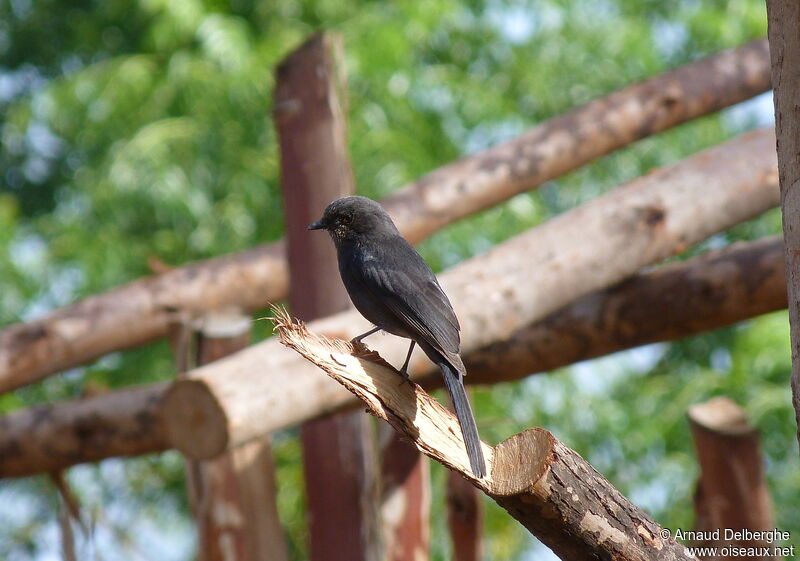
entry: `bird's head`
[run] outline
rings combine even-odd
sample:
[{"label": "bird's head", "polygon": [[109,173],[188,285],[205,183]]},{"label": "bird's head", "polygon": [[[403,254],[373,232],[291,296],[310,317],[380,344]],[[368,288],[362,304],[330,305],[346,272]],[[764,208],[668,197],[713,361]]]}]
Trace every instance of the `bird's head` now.
[{"label": "bird's head", "polygon": [[378,203],[368,198],[359,196],[347,196],[331,202],[326,208],[321,219],[309,225],[308,230],[324,229],[328,231],[335,242],[356,238],[361,235],[374,235],[384,233],[396,233],[397,231],[389,216]]}]

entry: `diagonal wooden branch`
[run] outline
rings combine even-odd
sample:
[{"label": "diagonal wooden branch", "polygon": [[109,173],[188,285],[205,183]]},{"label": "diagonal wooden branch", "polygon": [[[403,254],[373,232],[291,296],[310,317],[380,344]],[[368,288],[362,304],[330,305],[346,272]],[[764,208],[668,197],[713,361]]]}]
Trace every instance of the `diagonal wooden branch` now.
[{"label": "diagonal wooden branch", "polygon": [[[377,352],[369,350],[363,343],[353,343],[339,339],[327,338],[310,332],[303,323],[293,321],[283,309],[275,307],[276,327],[281,343],[294,350],[322,369],[365,403],[372,414],[388,422],[418,447],[423,453],[452,468],[464,473],[472,473],[458,422],[444,407],[428,395],[420,386],[413,382],[405,383],[397,370],[384,360]],[[483,449],[487,464],[491,466],[492,448],[483,443]]]},{"label": "diagonal wooden branch", "polygon": [[[539,125],[518,138],[443,167],[410,184],[382,201],[405,236],[415,244],[448,224],[543,183],[635,141],[744,100],[769,89],[770,81],[767,41],[759,39],[630,86]],[[12,325],[0,332],[0,393],[33,382],[55,372],[86,363],[108,353],[148,343],[165,336],[175,310],[188,312],[233,306],[252,311],[287,296],[289,283],[283,240],[235,254],[186,265],[160,275],[142,279],[90,297],[31,322]]]},{"label": "diagonal wooden branch", "polygon": [[300,354],[358,397],[372,414],[387,421],[425,454],[460,474],[494,499],[544,543],[563,559],[666,560],[692,559],[685,547],[671,539],[662,539],[662,528],[640,509],[631,503],[586,461],[559,441],[548,431],[536,428],[515,435],[494,448],[484,443],[483,448],[490,474],[481,480],[472,475],[458,423],[454,415],[413,382],[403,383],[396,370],[390,366],[375,352],[362,345],[323,337],[308,331],[304,324],[292,321],[284,311],[276,312],[280,341]]}]

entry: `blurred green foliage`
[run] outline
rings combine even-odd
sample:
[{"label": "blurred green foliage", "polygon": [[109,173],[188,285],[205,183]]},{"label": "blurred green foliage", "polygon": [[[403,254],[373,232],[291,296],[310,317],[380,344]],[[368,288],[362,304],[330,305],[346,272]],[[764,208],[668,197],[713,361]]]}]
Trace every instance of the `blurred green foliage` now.
[{"label": "blurred green foliage", "polygon": [[[282,229],[277,151],[270,109],[275,64],[317,28],[332,29],[344,35],[348,70],[350,151],[359,192],[377,198],[458,157],[508,139],[539,122],[630,83],[766,33],[765,7],[761,0],[655,2],[624,0],[570,2],[565,0],[306,1],[118,0],[11,0],[0,4],[0,325],[17,322],[148,273],[148,257],[173,265],[231,252],[280,237]],[[547,427],[587,458],[617,486],[667,527],[690,528],[696,467],[685,412],[688,405],[723,394],[743,405],[761,433],[780,529],[800,529],[800,479],[788,382],[790,362],[786,314],[776,313],[739,326],[668,345],[656,345],[523,381],[475,391],[481,435],[494,442],[533,424]],[[765,97],[643,141],[511,201],[447,228],[422,245],[423,254],[438,269],[448,267],[621,183],[769,121],[772,102]],[[74,468],[69,477],[87,510],[94,536],[80,546],[100,558],[184,560],[194,556],[179,455],[169,454]],[[78,395],[86,385],[117,387],[171,377],[174,372],[166,343],[110,356],[0,398],[0,412]],[[55,552],[55,493],[44,477],[0,484],[0,559],[42,558]],[[300,451],[293,430],[275,436],[280,508],[294,559],[306,558]],[[488,559],[537,558],[545,550],[493,503],[485,503]],[[700,249],[781,231],[779,214],[773,212],[705,242]],[[444,471],[434,466],[434,559],[449,556],[442,510]],[[255,322],[257,338],[268,335],[264,322]]]}]

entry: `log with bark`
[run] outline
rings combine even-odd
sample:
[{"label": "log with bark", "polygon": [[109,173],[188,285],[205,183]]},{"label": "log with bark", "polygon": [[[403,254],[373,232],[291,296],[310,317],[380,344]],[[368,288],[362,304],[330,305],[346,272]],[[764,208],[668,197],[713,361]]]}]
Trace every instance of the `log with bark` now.
[{"label": "log with bark", "polygon": [[[786,287],[783,276],[784,262],[782,239],[776,237],[752,242],[744,242],[682,262],[673,263],[636,276],[613,288],[589,295],[537,322],[527,325],[504,342],[490,344],[463,356],[469,372],[466,382],[491,383],[522,378],[526,375],[651,342],[674,339],[732,324],[786,306]],[[140,433],[141,442],[128,438],[125,448],[118,448],[113,440],[95,441],[87,448],[78,443],[69,453],[50,458],[48,464],[39,464],[39,453],[62,434],[91,438],[92,430],[86,430],[86,420],[91,414],[78,412],[90,406],[83,400],[53,404],[52,422],[34,432],[30,430],[33,417],[29,409],[16,412],[0,420],[0,452],[0,477],[27,475],[45,470],[47,466],[62,467],[118,455],[130,455],[150,451],[145,441],[153,439],[161,445],[151,451],[163,450],[169,445],[161,424],[155,425],[149,433]],[[441,381],[431,363],[419,361],[413,373],[429,388]],[[117,397],[114,393],[95,398],[100,410],[114,412]],[[661,301],[667,294],[672,305],[668,313],[655,315],[638,311],[661,307]],[[139,414],[148,417],[146,400],[129,407],[131,418]],[[300,359],[283,364],[287,372],[304,368]],[[319,415],[328,409],[323,401],[308,415]],[[116,431],[130,421],[121,416],[113,421]],[[271,417],[273,426],[282,426],[279,418],[266,409],[263,414]],[[351,406],[356,402],[345,393],[342,405]],[[165,385],[160,384],[154,387],[160,400]],[[25,440],[25,448],[8,444]],[[343,323],[338,331],[344,335],[347,328]],[[497,360],[497,352],[508,360]],[[106,415],[97,418],[109,422]],[[320,390],[309,385],[309,391]]]},{"label": "log with bark", "polygon": [[14,412],[0,418],[0,477],[15,477],[44,472],[52,472],[78,463],[96,461],[115,456],[135,456],[169,449],[169,445],[162,421],[160,405],[167,383],[158,383],[145,386],[114,391],[82,399],[49,404]]},{"label": "log with bark", "polygon": [[376,353],[363,345],[325,338],[309,332],[305,326],[279,314],[278,325],[281,342],[301,355],[359,398],[373,415],[388,422],[425,454],[460,474],[496,501],[562,559],[577,560],[693,560],[685,547],[671,538],[664,539],[664,530],[643,511],[629,501],[586,461],[544,429],[534,428],[513,436],[493,448],[483,443],[484,454],[490,469],[488,477],[477,479],[472,475],[458,423],[454,416],[413,382],[403,383],[397,372]]},{"label": "log with bark", "polygon": [[[767,42],[762,39],[689,64],[675,70],[628,87],[537,126],[519,138],[450,164],[399,190],[383,202],[402,232],[413,242],[420,241],[443,226],[545,182],[637,140],[752,97],[770,88]],[[233,306],[254,310],[287,296],[289,281],[282,240],[243,252],[183,266],[153,277],[141,279],[58,310],[32,322],[12,325],[0,332],[0,393],[30,383],[53,373],[94,360],[108,353],[140,345],[166,336],[173,314]]]}]

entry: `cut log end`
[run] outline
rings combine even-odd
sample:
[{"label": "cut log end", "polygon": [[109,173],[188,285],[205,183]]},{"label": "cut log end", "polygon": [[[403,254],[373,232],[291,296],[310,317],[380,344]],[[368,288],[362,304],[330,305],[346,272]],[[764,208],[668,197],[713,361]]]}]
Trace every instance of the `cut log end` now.
[{"label": "cut log end", "polygon": [[167,438],[173,447],[192,459],[209,459],[227,450],[229,432],[227,424],[227,416],[223,407],[205,381],[192,379],[182,379],[174,382],[165,394],[163,403],[164,421]]},{"label": "cut log end", "polygon": [[546,472],[554,454],[555,438],[549,431],[539,428],[533,428],[512,436],[499,444],[494,451],[494,459],[488,491],[495,496],[513,495],[521,493],[531,488]]},{"label": "cut log end", "polygon": [[489,477],[478,479],[472,475],[458,422],[454,416],[415,384],[398,383],[398,375],[376,360],[374,354],[343,341],[324,338],[308,331],[303,324],[295,322],[282,310],[276,310],[278,329],[281,341],[316,365],[362,400],[373,414],[387,421],[410,440],[420,451],[453,470],[484,491],[563,559],[626,559],[687,560],[692,558],[682,544],[660,538],[664,532],[648,515],[631,503],[577,453],[558,441],[550,432],[540,428],[534,428],[511,437],[495,448],[484,444],[483,449],[490,471]]},{"label": "cut log end", "polygon": [[692,422],[708,430],[724,435],[738,436],[755,432],[754,427],[748,422],[745,412],[739,406],[729,399],[724,397],[718,397],[705,402],[691,406],[688,411],[688,416]]}]

